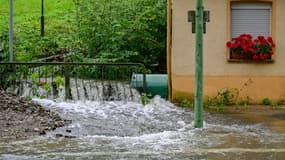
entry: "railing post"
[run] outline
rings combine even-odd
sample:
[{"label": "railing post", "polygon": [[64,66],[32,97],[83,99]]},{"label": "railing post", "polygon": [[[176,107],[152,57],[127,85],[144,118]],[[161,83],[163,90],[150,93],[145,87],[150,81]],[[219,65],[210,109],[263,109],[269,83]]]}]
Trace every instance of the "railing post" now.
[{"label": "railing post", "polygon": [[147,92],[146,89],[147,85],[146,80],[146,72],[144,72],[143,75],[143,92],[146,93]]},{"label": "railing post", "polygon": [[69,71],[69,67],[65,66],[64,69],[65,83],[65,98],[66,100],[71,99],[70,88],[70,78]]},{"label": "railing post", "polygon": [[147,94],[146,91],[147,93],[147,88],[146,75],[148,72],[148,70],[144,67],[146,66],[142,65],[141,66],[143,69],[142,73],[143,71],[143,92]]}]

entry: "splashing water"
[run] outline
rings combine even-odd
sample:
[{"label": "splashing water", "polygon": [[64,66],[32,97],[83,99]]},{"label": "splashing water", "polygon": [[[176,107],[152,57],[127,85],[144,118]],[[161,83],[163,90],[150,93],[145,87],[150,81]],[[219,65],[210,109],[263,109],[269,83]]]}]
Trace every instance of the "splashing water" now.
[{"label": "splashing water", "polygon": [[[36,137],[24,140],[0,140],[0,159],[73,159],[158,159],[214,159],[223,160],[236,158],[237,159],[285,159],[285,135],[274,133],[261,124],[251,125],[245,124],[222,115],[212,115],[208,113],[204,113],[205,125],[204,129],[195,129],[193,126],[193,111],[180,108],[158,96],[155,97],[145,106],[139,103],[139,93],[133,89],[126,83],[109,82],[71,79],[71,90],[72,100],[65,102],[63,97],[65,89],[61,88],[57,96],[53,90],[49,95],[39,88],[38,92],[43,95],[47,94],[49,99],[33,99],[33,101],[40,104],[46,108],[54,111],[60,114],[63,119],[72,120],[72,123],[64,127],[48,133],[46,136]],[[22,85],[23,88],[14,90],[16,93],[21,91],[24,96],[31,95],[32,91],[32,85]],[[64,137],[65,136],[77,137],[70,139]],[[64,135],[61,138],[55,135]]]},{"label": "splashing water", "polygon": [[[85,79],[80,79],[70,78],[70,93],[71,97],[70,98],[74,101],[131,101],[138,102],[140,99],[140,93],[135,89],[130,86],[129,82],[108,81]],[[66,90],[64,86],[62,85],[57,86],[50,77],[45,79],[40,79],[38,84],[31,83],[31,80],[21,81],[15,86],[8,88],[8,91],[12,92],[18,95],[25,97],[40,97],[48,99],[56,100],[57,102],[61,102],[65,100],[65,92]],[[46,90],[44,85],[41,84],[49,84],[49,86]]]},{"label": "splashing water", "polygon": [[[205,128],[201,129],[197,129],[193,128],[193,112],[178,107],[157,96],[155,96],[148,105],[144,106],[136,102],[114,101],[97,101],[57,102],[45,99],[36,99],[32,100],[47,108],[58,112],[63,118],[72,120],[71,124],[52,132],[45,136],[32,138],[26,140],[0,141],[0,159],[108,159],[214,159],[231,159],[231,157],[244,157],[252,159],[257,158],[284,158],[285,151],[284,146],[285,136],[270,131],[260,124],[254,125],[241,124],[237,121],[231,119],[221,115],[212,115],[205,112]],[[77,137],[73,139],[63,138],[56,138],[56,134],[72,135]],[[71,133],[65,131],[70,129]]]}]

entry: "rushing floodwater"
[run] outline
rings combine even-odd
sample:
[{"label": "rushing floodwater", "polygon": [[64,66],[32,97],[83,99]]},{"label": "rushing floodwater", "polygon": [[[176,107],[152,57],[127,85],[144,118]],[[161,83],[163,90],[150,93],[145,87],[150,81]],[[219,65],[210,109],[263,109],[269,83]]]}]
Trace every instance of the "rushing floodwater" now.
[{"label": "rushing floodwater", "polygon": [[[285,136],[281,134],[275,133],[269,130],[261,124],[253,125],[242,124],[225,116],[205,114],[205,129],[193,129],[193,112],[182,109],[156,96],[149,105],[144,106],[137,102],[130,102],[116,101],[106,102],[88,101],[66,102],[56,102],[48,100],[33,99],[47,108],[57,112],[65,119],[72,120],[71,124],[52,132],[49,132],[46,136],[36,137],[24,140],[0,140],[0,159],[22,159],[26,160],[41,159],[118,159],[158,159],[175,159],[179,160],[184,159],[203,159],[207,160],[214,159],[220,160],[233,159],[266,159],[271,160],[276,159],[285,160]],[[56,137],[55,134],[71,135],[77,138],[71,138]]]},{"label": "rushing floodwater", "polygon": [[[8,160],[69,159],[126,159],[133,160],[137,159],[142,160],[148,159],[161,160],[165,159],[174,160],[192,159],[217,160],[261,160],[265,159],[272,160],[285,160],[285,135],[271,131],[262,124],[256,124],[254,125],[246,124],[222,115],[212,115],[208,113],[204,114],[205,124],[203,129],[195,129],[193,126],[193,111],[182,109],[158,97],[153,98],[151,102],[145,106],[139,103],[139,94],[126,83],[108,82],[89,80],[71,79],[71,93],[73,101],[63,102],[65,88],[60,88],[57,94],[53,89],[50,93],[46,93],[41,87],[37,87],[39,95],[47,95],[46,97],[54,100],[40,99],[33,99],[39,104],[58,113],[65,119],[72,120],[72,123],[64,127],[48,133],[47,135],[23,140],[0,140],[0,159]],[[33,97],[32,92],[33,84],[26,82],[15,88],[14,92],[25,96],[29,96]],[[64,136],[70,136],[74,138],[64,138]]]}]

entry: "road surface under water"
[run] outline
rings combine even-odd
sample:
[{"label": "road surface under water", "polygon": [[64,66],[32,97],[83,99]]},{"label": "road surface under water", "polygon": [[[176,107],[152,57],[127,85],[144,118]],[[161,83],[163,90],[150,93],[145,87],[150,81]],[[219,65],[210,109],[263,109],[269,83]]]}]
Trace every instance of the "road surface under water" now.
[{"label": "road surface under water", "polygon": [[156,159],[160,160],[167,159],[176,160],[203,159],[207,160],[250,159],[266,159],[271,160],[276,159],[281,160],[285,159],[285,135],[281,132],[276,132],[259,123],[247,123],[230,117],[226,115],[222,115],[206,113],[203,115],[205,120],[203,129],[195,129],[193,126],[193,111],[180,108],[159,97],[154,97],[149,104],[144,106],[138,102],[114,101],[107,102],[99,101],[80,101],[60,102],[44,99],[33,99],[38,103],[49,109],[57,112],[65,119],[72,120],[72,123],[64,127],[51,132],[44,136],[34,137],[27,139],[10,140],[4,139],[0,140],[0,159],[14,160],[63,159],[126,159],[132,160],[137,159]]}]

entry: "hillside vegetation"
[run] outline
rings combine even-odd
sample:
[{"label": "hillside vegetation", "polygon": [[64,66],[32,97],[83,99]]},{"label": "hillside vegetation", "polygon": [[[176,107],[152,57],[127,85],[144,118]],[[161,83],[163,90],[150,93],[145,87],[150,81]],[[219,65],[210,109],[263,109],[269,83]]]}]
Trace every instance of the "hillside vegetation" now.
[{"label": "hillside vegetation", "polygon": [[[14,0],[14,29],[15,33],[14,48],[15,55],[14,59],[17,61],[29,61],[55,54],[63,51],[73,54],[73,61],[119,62],[139,62],[143,63],[147,66],[154,64],[158,64],[158,68],[152,69],[158,72],[165,71],[166,51],[165,47],[166,31],[166,0],[69,0],[45,0],[45,37],[40,37],[41,0]],[[8,61],[9,0],[0,0],[0,43],[4,43],[4,59]]]},{"label": "hillside vegetation", "polygon": [[[43,38],[40,37],[40,27],[41,5],[41,0],[14,0],[14,44],[15,60],[20,61],[28,61],[52,54],[57,50],[67,47],[71,45],[72,37],[71,35],[75,32],[76,25],[74,24],[75,18],[75,7],[72,0],[51,0],[45,1],[45,37]],[[8,42],[9,20],[9,1],[5,0],[0,0],[0,33],[1,37],[0,41],[5,42],[5,54],[8,50]]]}]

